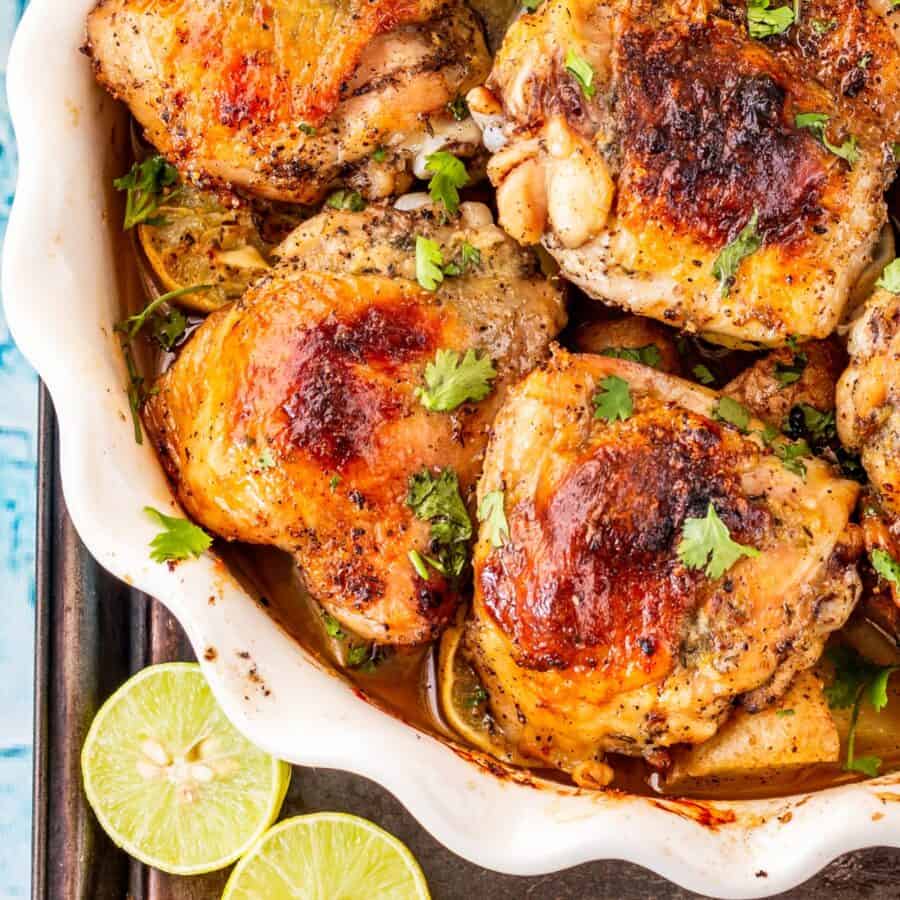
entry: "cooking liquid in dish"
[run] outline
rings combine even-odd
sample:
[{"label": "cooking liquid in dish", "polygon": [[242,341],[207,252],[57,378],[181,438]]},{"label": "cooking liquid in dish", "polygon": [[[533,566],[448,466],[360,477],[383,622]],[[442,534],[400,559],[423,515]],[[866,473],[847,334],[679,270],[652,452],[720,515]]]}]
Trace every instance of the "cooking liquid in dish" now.
[{"label": "cooking liquid in dish", "polygon": [[[439,738],[465,746],[466,740],[455,732],[442,713],[439,690],[438,645],[418,650],[392,650],[373,665],[349,666],[338,642],[328,636],[321,611],[305,590],[300,573],[288,554],[272,548],[217,542],[214,548],[236,576],[276,622],[321,664],[345,679],[369,701],[412,726]],[[702,799],[747,799],[790,795],[859,780],[859,776],[843,771],[840,763],[799,767],[770,774],[729,779],[709,778],[669,792],[655,769],[639,758],[610,754],[606,758],[616,774],[610,788],[642,795],[672,794]],[[900,767],[900,688],[889,686],[891,701],[879,715],[863,705],[856,736],[856,755],[876,754],[883,760],[881,774]],[[144,295],[136,299],[130,312],[137,312],[166,289],[159,285],[137,241],[125,239],[132,258],[136,258]],[[139,367],[155,373],[163,372],[176,357],[142,335],[134,350]],[[718,348],[711,353],[723,378],[729,378],[753,361],[755,354]],[[560,339],[563,344],[584,318],[607,315],[596,304],[576,297],[570,305],[570,326]],[[835,718],[842,741],[841,759],[845,759],[850,710],[836,710]],[[530,770],[548,783],[573,785],[566,774],[553,770]],[[698,348],[688,348],[685,363],[687,370],[704,356],[691,357]],[[203,321],[198,317],[189,317],[189,332]]]}]

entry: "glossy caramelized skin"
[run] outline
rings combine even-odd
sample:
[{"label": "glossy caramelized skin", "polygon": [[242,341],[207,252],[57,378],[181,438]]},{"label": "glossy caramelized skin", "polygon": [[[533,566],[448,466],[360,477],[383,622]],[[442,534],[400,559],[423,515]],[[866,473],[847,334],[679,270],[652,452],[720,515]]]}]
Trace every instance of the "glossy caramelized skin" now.
[{"label": "glossy caramelized skin", "polygon": [[[358,634],[385,643],[409,644],[430,640],[451,617],[459,599],[459,586],[430,569],[427,579],[419,576],[407,557],[410,550],[429,552],[429,524],[416,518],[406,502],[409,477],[423,469],[454,468],[464,501],[473,493],[493,415],[509,384],[536,363],[565,321],[559,292],[537,273],[535,261],[490,224],[466,224],[485,215],[467,205],[448,225],[434,209],[408,213],[371,208],[363,213],[328,212],[303,227],[339,230],[346,248],[355,242],[371,247],[375,232],[392,245],[390,252],[410,256],[409,235],[427,234],[440,243],[448,257],[463,239],[484,250],[482,262],[472,274],[455,278],[449,288],[430,294],[389,266],[351,275],[338,248],[324,251],[298,262],[286,248],[281,263],[233,305],[208,317],[158,384],[145,409],[145,419],[186,512],[222,538],[277,546],[295,555],[311,593],[338,620]],[[427,412],[414,393],[438,348],[463,351],[472,348],[492,356],[499,375],[487,399],[446,413]]]},{"label": "glossy caramelized skin", "polygon": [[[824,338],[835,328],[852,286],[869,260],[886,214],[882,194],[896,167],[890,147],[900,130],[900,53],[895,35],[900,27],[886,4],[839,0],[804,4],[800,24],[781,36],[761,41],[748,37],[744,3],[625,0],[546,0],[533,15],[523,15],[509,30],[486,88],[472,91],[469,104],[486,127],[487,143],[496,151],[488,170],[497,192],[501,224],[525,244],[541,240],[561,265],[563,274],[596,298],[675,325],[729,339],[779,345],[792,335]],[[713,270],[718,255],[757,215],[761,247],[739,263],[727,293]],[[834,146],[856,138],[859,157],[852,165],[830,151],[794,119],[803,112],[830,116],[825,134]],[[590,68],[591,84],[585,91],[568,64],[572,53]],[[835,22],[821,35],[813,22]]]},{"label": "glossy caramelized skin", "polygon": [[[859,583],[854,564],[859,544],[855,526],[848,524],[859,487],[837,477],[825,462],[808,460],[806,479],[787,471],[752,431],[748,436],[711,417],[719,395],[638,364],[596,356],[559,354],[513,389],[495,424],[478,496],[502,489],[510,539],[498,548],[483,527],[475,551],[475,601],[467,632],[467,648],[489,694],[492,712],[507,740],[527,758],[568,771],[584,784],[593,782],[604,750],[663,760],[660,750],[678,743],[697,743],[713,735],[736,701],[757,710],[782,694],[795,673],[815,663],[829,633],[843,624],[858,596]],[[703,518],[711,502],[735,541],[759,549],[758,557],[742,559],[717,579],[684,565],[677,552],[686,518]],[[595,418],[591,397],[609,375],[628,381],[634,412],[623,422]]]},{"label": "glossy caramelized skin", "polygon": [[446,105],[484,78],[490,62],[479,22],[461,0],[316,0],[305,4],[284,0],[102,0],[89,16],[87,49],[99,80],[116,96],[126,101],[153,145],[190,176],[208,176],[280,200],[314,203],[337,178],[349,178],[371,197],[383,196],[407,185],[410,158],[425,146],[473,151],[479,133],[471,121],[456,122]]}]

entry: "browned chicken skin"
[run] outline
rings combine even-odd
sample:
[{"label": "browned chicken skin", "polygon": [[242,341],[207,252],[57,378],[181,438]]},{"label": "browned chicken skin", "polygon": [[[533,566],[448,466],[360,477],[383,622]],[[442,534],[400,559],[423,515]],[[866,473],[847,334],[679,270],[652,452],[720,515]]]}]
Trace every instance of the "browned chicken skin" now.
[{"label": "browned chicken skin", "polygon": [[[491,709],[508,741],[524,757],[567,770],[585,784],[602,779],[596,767],[605,750],[653,757],[672,744],[701,742],[714,734],[735,701],[757,710],[784,692],[794,675],[817,661],[829,633],[843,625],[859,594],[859,582],[854,563],[859,551],[857,528],[849,524],[859,486],[839,478],[825,462],[809,460],[805,479],[786,470],[754,432],[746,436],[711,417],[717,394],[638,364],[596,356],[571,356],[561,352],[514,388],[496,420],[478,496],[502,489],[510,539],[498,548],[483,525],[475,552],[475,601],[466,646],[490,696]],[[686,518],[703,518],[711,502],[734,540],[761,551],[756,558],[742,559],[715,580],[681,562],[677,551]],[[628,381],[635,408],[625,421],[596,419],[590,398],[609,375]]]},{"label": "browned chicken skin", "polygon": [[312,204],[338,179],[351,177],[368,196],[379,197],[406,188],[412,156],[442,146],[472,153],[479,135],[471,120],[456,122],[446,105],[484,78],[490,62],[479,22],[461,0],[359,0],[298,3],[287,0],[159,0],[101,0],[89,17],[87,50],[93,59],[97,78],[116,96],[126,101],[153,145],[191,177],[209,177],[276,199]]},{"label": "browned chicken skin", "polygon": [[[295,555],[311,593],[336,618],[359,635],[386,643],[409,644],[430,640],[451,617],[459,599],[459,585],[429,569],[428,579],[419,576],[407,556],[410,550],[429,552],[429,524],[416,518],[406,502],[409,478],[422,469],[453,468],[464,500],[473,492],[493,415],[509,384],[536,363],[565,321],[559,291],[537,273],[535,260],[485,220],[487,209],[465,204],[458,217],[443,225],[442,215],[430,207],[411,214],[373,208],[362,213],[326,212],[300,229],[333,234],[332,244],[298,260],[286,244],[280,264],[233,305],[208,317],[146,403],[145,419],[186,511],[200,524],[229,540],[275,545]],[[473,350],[490,354],[499,374],[488,398],[447,413],[428,412],[414,394],[438,349]],[[447,279],[445,288],[431,294],[396,270],[400,262],[414,259],[413,235],[427,235],[441,244],[448,260],[462,240],[484,249],[481,261],[469,274]],[[347,262],[358,248],[377,255],[380,241],[385,255],[380,264],[370,260],[366,273],[350,273]]]},{"label": "browned chicken skin", "polygon": [[[748,36],[744,3],[631,0],[546,0],[533,15],[523,15],[509,30],[486,87],[472,91],[469,104],[486,127],[486,140],[495,154],[487,170],[496,188],[501,225],[524,244],[542,241],[561,266],[562,274],[602,301],[722,340],[780,345],[793,336],[824,338],[834,330],[851,290],[873,252],[886,212],[882,194],[896,167],[890,147],[900,131],[900,58],[896,17],[888,3],[841,0],[804,4],[800,24],[781,37],[755,41]],[[721,251],[755,221],[760,246],[739,260],[725,288],[714,267]],[[825,136],[835,147],[854,140],[858,158],[846,162],[794,120],[802,112],[828,116]],[[811,24],[816,17],[837,23],[822,35]]]}]

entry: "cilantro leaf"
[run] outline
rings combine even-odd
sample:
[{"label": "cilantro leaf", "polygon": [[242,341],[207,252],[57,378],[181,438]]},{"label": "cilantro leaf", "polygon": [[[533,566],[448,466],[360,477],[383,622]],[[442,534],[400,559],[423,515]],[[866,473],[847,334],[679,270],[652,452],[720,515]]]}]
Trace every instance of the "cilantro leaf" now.
[{"label": "cilantro leaf", "polygon": [[776,717],[789,717],[795,715],[795,710],[792,708],[785,709],[780,709],[776,711]]},{"label": "cilantro leaf", "polygon": [[301,122],[298,127],[302,133],[308,136],[315,136],[317,133],[317,129],[312,125],[308,123]]},{"label": "cilantro leaf", "polygon": [[174,348],[187,330],[188,320],[179,309],[173,308],[167,314],[154,316],[152,320],[152,336],[165,350],[170,351]]},{"label": "cilantro leaf", "polygon": [[678,555],[683,564],[690,569],[704,569],[707,576],[713,579],[719,578],[742,557],[759,557],[759,550],[750,546],[742,545],[732,540],[728,528],[719,517],[712,502],[710,502],[705,518],[688,518],[684,521],[681,541],[678,547]]},{"label": "cilantro leaf", "polygon": [[693,367],[692,372],[699,383],[709,386],[715,383],[715,378],[710,370],[706,365],[698,364]]},{"label": "cilantro leaf", "polygon": [[385,161],[387,157],[387,151],[385,147],[379,145],[371,155],[372,160],[376,162],[380,163]]},{"label": "cilantro leaf", "polygon": [[420,236],[416,236],[416,275],[418,283],[426,290],[435,291],[440,283],[444,281],[443,258],[440,246],[436,241]]},{"label": "cilantro leaf", "polygon": [[414,569],[420,578],[427,581],[429,578],[429,574],[424,560],[421,554],[415,550],[410,550],[408,553],[408,557]]},{"label": "cilantro leaf", "polygon": [[880,577],[900,587],[900,565],[889,552],[883,549],[875,549],[870,552],[870,558],[873,568]]},{"label": "cilantro leaf", "polygon": [[157,562],[176,561],[199,556],[211,546],[212,538],[203,530],[186,519],[168,516],[149,506],[144,508],[144,512],[160,525],[163,529],[150,543],[151,559]]},{"label": "cilantro leaf", "polygon": [[627,420],[633,412],[633,400],[631,395],[629,383],[623,379],[616,376],[608,376],[601,381],[598,391],[594,395],[592,399],[595,410],[594,419],[604,419],[612,423],[615,419]]},{"label": "cilantro leaf", "polygon": [[468,402],[477,402],[485,398],[490,392],[497,373],[489,356],[483,355],[479,358],[474,350],[469,349],[461,359],[459,352],[452,350],[438,350],[434,361],[427,364],[424,375],[426,388],[417,387],[414,392],[425,408],[433,412],[449,412]]},{"label": "cilantro leaf", "polygon": [[760,39],[784,33],[795,21],[795,15],[792,7],[786,6],[770,8],[770,0],[747,0],[747,14],[748,32],[753,39]]},{"label": "cilantro leaf", "polygon": [[334,494],[341,482],[340,476],[334,475],[329,479],[329,490],[331,494]]},{"label": "cilantro leaf", "polygon": [[139,163],[135,162],[128,173],[114,181],[114,187],[120,191],[127,191],[126,208],[123,227],[126,231],[140,224],[155,225],[164,224],[164,219],[156,217],[161,201],[164,197],[171,197],[174,191],[166,191],[178,183],[178,171],[161,156],[157,155]]},{"label": "cilantro leaf", "polygon": [[337,210],[346,210],[355,212],[359,212],[365,210],[367,205],[365,200],[359,192],[341,189],[332,193],[326,201],[326,205]]},{"label": "cilantro leaf", "polygon": [[486,525],[486,534],[492,545],[496,548],[502,547],[509,538],[509,528],[507,519],[505,515],[505,496],[504,491],[499,490],[486,493],[477,511],[479,521]]},{"label": "cilantro leaf", "polygon": [[640,347],[607,347],[601,351],[601,355],[643,364],[649,367],[658,368],[662,360],[660,350],[656,344],[651,343]]},{"label": "cilantro leaf", "polygon": [[458,577],[465,567],[468,557],[467,543],[472,535],[472,525],[465,505],[460,495],[457,475],[451,468],[443,468],[436,478],[427,468],[409,477],[407,504],[418,518],[431,523],[431,547],[435,558],[425,557],[426,561],[443,574],[452,577]]},{"label": "cilantro leaf", "polygon": [[797,475],[805,480],[807,472],[803,458],[812,456],[812,451],[808,444],[803,438],[794,443],[784,442],[773,445],[773,451],[782,463],[785,469]]},{"label": "cilantro leaf", "polygon": [[712,411],[713,419],[731,425],[742,433],[747,434],[750,417],[750,411],[739,402],[728,396],[721,396]]},{"label": "cilantro leaf", "polygon": [[534,13],[538,9],[541,4],[542,0],[522,0],[522,8],[528,12]]},{"label": "cilantro leaf", "polygon": [[331,638],[339,640],[344,638],[345,634],[338,620],[333,616],[326,612],[323,615],[323,620],[326,633]]},{"label": "cilantro leaf", "polygon": [[214,285],[208,284],[199,284],[185,287],[160,295],[152,301],[139,313],[129,317],[115,326],[116,330],[126,335],[131,339],[135,338],[146,323],[149,317],[155,313],[164,304],[190,293],[211,289]]},{"label": "cilantro leaf", "polygon": [[593,98],[596,92],[596,88],[593,83],[594,75],[594,70],[590,63],[583,57],[577,53],[574,49],[570,48],[567,53],[565,60],[565,68],[578,82],[585,97],[589,99]]},{"label": "cilantro leaf", "polygon": [[836,669],[831,684],[825,688],[825,695],[831,707],[841,709],[852,708],[847,741],[847,756],[844,766],[845,771],[856,771],[873,778],[878,774],[882,760],[875,756],[865,756],[859,757],[855,755],[855,739],[858,720],[863,700],[867,699],[874,710],[880,713],[889,701],[887,689],[890,676],[898,667],[881,667],[866,660],[852,649],[841,645],[829,649],[827,656]]},{"label": "cilantro leaf", "polygon": [[456,121],[464,121],[470,114],[468,104],[464,96],[458,95],[451,101],[447,103],[447,108]]},{"label": "cilantro leaf", "polygon": [[263,470],[272,468],[276,466],[275,460],[270,448],[265,447],[257,459],[256,464],[258,468]]},{"label": "cilantro leaf", "polygon": [[800,113],[795,116],[795,127],[808,129],[821,144],[833,154],[844,160],[852,167],[859,159],[858,143],[856,137],[852,135],[840,145],[834,145],[827,139],[826,128],[831,116],[821,113],[811,112],[809,113]]},{"label": "cilantro leaf", "polygon": [[776,362],[775,368],[773,373],[775,378],[781,386],[781,389],[797,382],[800,380],[808,364],[808,358],[806,354],[801,352],[794,352],[792,364],[787,364],[780,362]]},{"label": "cilantro leaf", "polygon": [[895,259],[885,267],[876,283],[876,287],[882,288],[894,294],[900,294],[900,259]]},{"label": "cilantro leaf", "polygon": [[822,36],[837,27],[838,22],[835,18],[827,19],[815,18],[810,21],[810,24],[813,30],[818,36]]},{"label": "cilantro leaf", "polygon": [[728,243],[720,252],[713,265],[712,274],[719,281],[722,296],[727,297],[734,282],[741,263],[744,259],[758,251],[762,245],[762,238],[758,231],[758,210],[754,211],[747,223],[734,240]]},{"label": "cilantro leaf", "polygon": [[808,404],[799,404],[791,408],[784,431],[793,437],[798,437],[805,432],[809,437],[814,447],[830,442],[836,435],[835,416],[833,411],[821,411]]},{"label": "cilantro leaf", "polygon": [[459,276],[464,274],[481,263],[481,251],[466,240],[462,242],[458,256],[450,263],[443,267],[444,274],[448,276]]},{"label": "cilantro leaf", "polygon": [[882,761],[879,757],[872,755],[867,756],[856,756],[849,758],[845,766],[845,770],[850,771],[856,771],[871,777],[876,777],[879,773],[880,768]]},{"label": "cilantro leaf", "polygon": [[433,173],[428,185],[431,198],[436,202],[442,203],[450,215],[455,215],[459,208],[459,189],[468,184],[470,179],[464,163],[451,153],[444,151],[438,151],[426,157],[426,170]]}]

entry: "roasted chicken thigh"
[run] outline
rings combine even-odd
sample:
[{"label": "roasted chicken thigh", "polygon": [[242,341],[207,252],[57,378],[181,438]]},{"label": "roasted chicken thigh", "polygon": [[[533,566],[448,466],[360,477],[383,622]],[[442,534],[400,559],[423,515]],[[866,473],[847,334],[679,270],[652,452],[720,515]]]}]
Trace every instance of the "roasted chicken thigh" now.
[{"label": "roasted chicken thigh", "polygon": [[[857,527],[849,523],[859,486],[838,477],[827,463],[810,458],[803,473],[788,470],[760,437],[761,421],[741,418],[721,395],[642,365],[617,359],[560,352],[513,389],[497,417],[478,491],[480,501],[499,495],[507,534],[498,536],[497,519],[483,523],[475,551],[475,597],[464,645],[490,697],[491,712],[518,756],[571,772],[583,784],[604,781],[602,753],[612,751],[661,761],[670,745],[702,742],[713,735],[737,702],[752,711],[766,707],[786,690],[794,675],[816,662],[829,634],[844,623],[859,595]],[[716,563],[716,546],[729,552]]]},{"label": "roasted chicken thigh", "polygon": [[[410,507],[409,495],[412,476],[451,471],[464,503],[473,491],[493,415],[511,383],[537,363],[565,321],[559,290],[539,274],[534,257],[514,244],[492,223],[486,207],[466,203],[449,223],[431,206],[414,212],[372,208],[360,213],[328,211],[303,226],[304,233],[338,234],[333,243],[319,242],[315,254],[294,255],[310,245],[299,234],[282,249],[282,261],[235,304],[209,316],[158,383],[145,408],[145,419],[185,510],[199,523],[225,539],[276,546],[295,555],[311,594],[338,620],[360,636],[386,643],[411,644],[431,639],[456,610],[461,580],[410,562],[410,552],[428,560],[435,530]],[[488,396],[447,411],[430,411],[419,396],[426,370],[441,349],[492,359],[496,372]],[[435,292],[425,290],[414,281],[416,236],[436,242],[450,262],[465,243],[479,255]],[[368,254],[364,272],[349,265],[355,249]]]},{"label": "roasted chicken thigh", "polygon": [[479,22],[461,0],[317,0],[308,4],[282,0],[159,0],[101,0],[88,18],[87,49],[99,80],[116,96],[126,101],[151,142],[185,173],[196,178],[209,177],[274,199],[313,203],[338,179],[348,179],[371,198],[405,189],[412,160],[443,146],[472,153],[478,142],[478,130],[469,118],[458,122],[447,105],[484,79],[490,62]]},{"label": "roasted chicken thigh", "polygon": [[560,263],[562,274],[598,300],[723,340],[781,345],[791,336],[827,337],[837,325],[850,292],[874,251],[886,213],[882,192],[895,171],[892,143],[900,134],[900,24],[889,0],[816,0],[802,3],[799,22],[769,37],[750,37],[746,2],[662,0],[545,0],[533,14],[523,14],[507,33],[486,86],[470,93],[469,100],[494,154],[488,172],[496,188],[501,224],[523,244],[542,242]]}]

